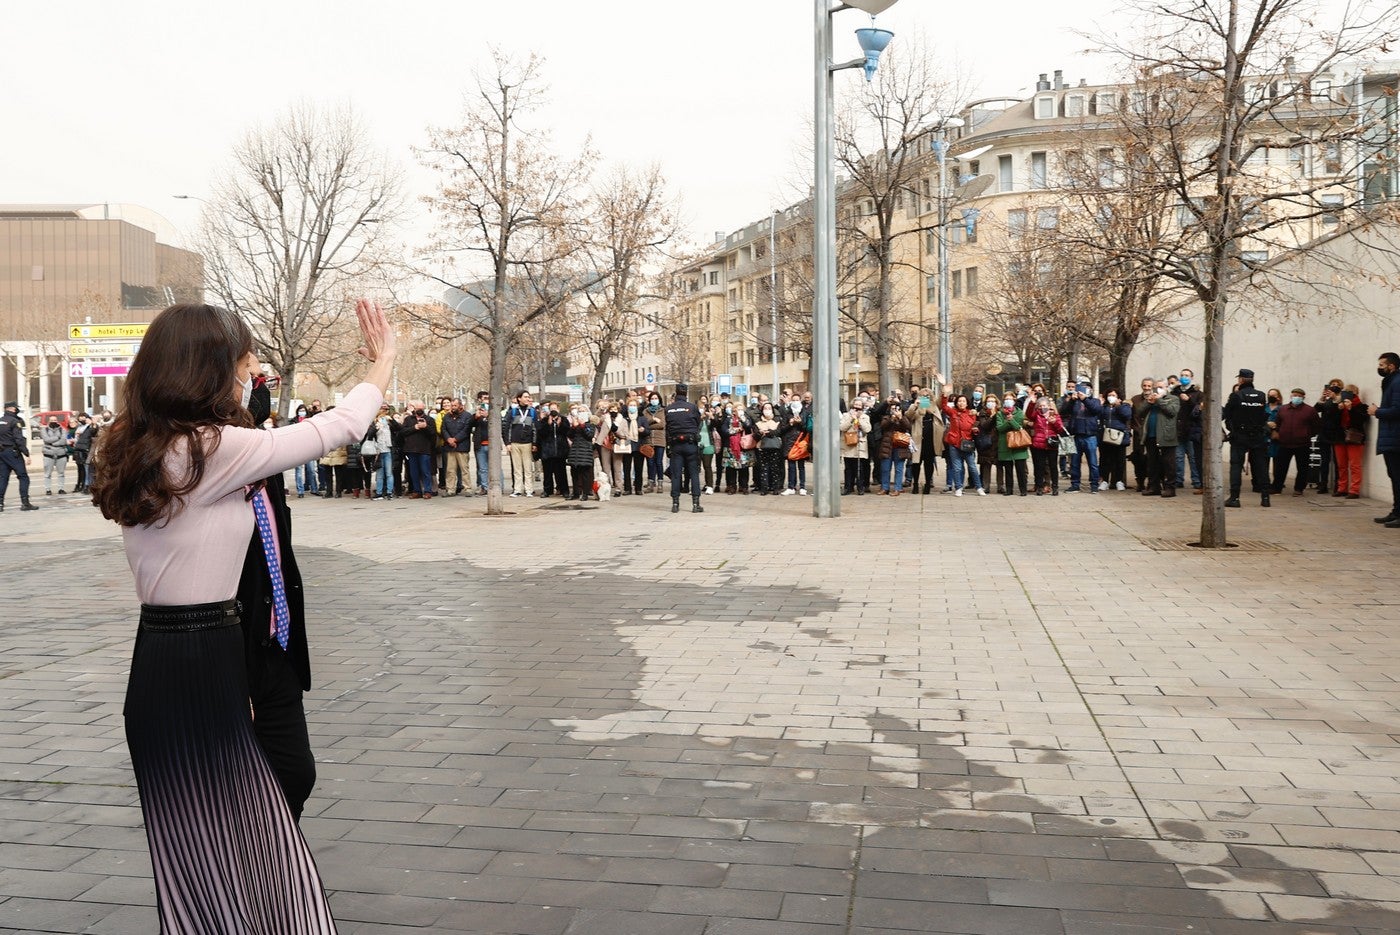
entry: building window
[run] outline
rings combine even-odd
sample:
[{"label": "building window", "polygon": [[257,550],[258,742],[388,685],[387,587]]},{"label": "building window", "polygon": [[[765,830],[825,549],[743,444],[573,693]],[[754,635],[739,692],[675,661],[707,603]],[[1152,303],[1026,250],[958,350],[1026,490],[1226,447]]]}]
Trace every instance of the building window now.
[{"label": "building window", "polygon": [[1058,225],[1058,220],[1059,208],[1043,208],[1036,211],[1036,225],[1039,230],[1054,230]]},{"label": "building window", "polygon": [[718,285],[719,275],[719,271],[711,271],[708,275],[708,284],[712,286]]},{"label": "building window", "polygon": [[969,267],[964,272],[964,283],[967,296],[971,297],[977,294],[978,290],[978,267]]},{"label": "building window", "polygon": [[1065,117],[1081,117],[1085,116],[1086,110],[1086,97],[1082,94],[1072,94],[1065,97]]},{"label": "building window", "polygon": [[748,349],[745,353],[746,364],[751,367],[755,365],[756,354],[754,349]]},{"label": "building window", "polygon": [[1319,103],[1328,103],[1332,101],[1332,83],[1329,79],[1317,78],[1312,81],[1311,90],[1312,101]]},{"label": "building window", "polygon": [[1000,155],[998,158],[998,170],[999,192],[1009,192],[1013,190],[1013,157],[1010,155]]},{"label": "building window", "polygon": [[1097,161],[1098,179],[1100,186],[1107,188],[1113,186],[1115,182],[1115,172],[1112,148],[1100,148],[1097,152]]},{"label": "building window", "polygon": [[31,267],[31,281],[44,281],[44,265],[35,265]]},{"label": "building window", "polygon": [[1030,188],[1034,190],[1046,189],[1047,185],[1047,162],[1046,153],[1042,151],[1030,153]]},{"label": "building window", "polygon": [[1035,97],[1035,119],[1041,119],[1052,118],[1056,116],[1056,100],[1054,94],[1042,94]]},{"label": "building window", "polygon": [[729,356],[730,358],[730,365],[732,369],[738,366],[738,352],[731,352]]},{"label": "building window", "polygon": [[1320,195],[1320,202],[1326,213],[1322,214],[1320,218],[1321,224],[1329,228],[1337,226],[1339,222],[1339,214],[1343,206],[1344,198],[1340,192]]},{"label": "building window", "polygon": [[926,275],[926,304],[934,304],[937,300],[937,275]]},{"label": "building window", "polygon": [[1117,112],[1117,101],[1115,92],[1111,91],[1100,91],[1095,94],[1094,99],[1094,112],[1099,115],[1107,115]]},{"label": "building window", "polygon": [[977,243],[978,223],[979,215],[965,212],[963,213],[961,229],[966,243]]},{"label": "building window", "polygon": [[1267,262],[1269,258],[1269,252],[1266,250],[1257,250],[1253,251],[1241,251],[1240,258],[1242,262],[1248,265],[1259,265]]},{"label": "building window", "polygon": [[1018,238],[1023,236],[1026,230],[1027,224],[1027,213],[1026,209],[1012,209],[1007,212],[1007,227],[1010,237],[1014,238]]},{"label": "building window", "polygon": [[960,298],[962,294],[962,270],[954,270],[951,274],[951,297],[955,299]]},{"label": "building window", "polygon": [[936,231],[931,230],[926,231],[925,246],[925,253],[928,255],[933,255],[937,248],[937,242]]}]

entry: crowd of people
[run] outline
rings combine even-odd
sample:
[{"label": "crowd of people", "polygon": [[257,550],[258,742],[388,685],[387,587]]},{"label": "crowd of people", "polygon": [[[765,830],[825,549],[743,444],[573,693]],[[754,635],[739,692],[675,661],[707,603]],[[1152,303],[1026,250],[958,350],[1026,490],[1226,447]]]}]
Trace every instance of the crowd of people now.
[{"label": "crowd of people", "polygon": [[[1163,377],[1142,379],[1134,395],[1073,380],[1054,395],[1041,383],[1015,386],[999,394],[980,384],[963,394],[948,384],[893,391],[882,397],[871,384],[841,406],[839,425],[844,495],[1021,495],[1130,492],[1165,498],[1203,491],[1204,393],[1190,368]],[[640,388],[596,403],[539,401],[522,391],[499,413],[485,391],[468,403],[445,396],[428,405],[413,401],[399,413],[384,407],[363,439],[296,470],[296,496],[426,499],[485,494],[491,420],[499,420],[503,440],[500,487],[512,497],[554,497],[579,501],[606,497],[667,493],[670,468],[665,406],[659,390]],[[1308,490],[1356,500],[1361,494],[1364,457],[1375,414],[1358,385],[1336,378],[1326,382],[1314,403],[1303,388],[1256,390],[1252,371],[1241,370],[1221,414],[1230,448],[1229,506],[1239,506],[1244,468],[1263,506],[1290,485],[1296,497]],[[811,393],[782,392],[775,398],[697,397],[702,494],[806,496],[813,420]],[[293,416],[297,422],[321,410],[317,400]],[[690,493],[687,477],[680,478],[680,493]]]},{"label": "crowd of people", "polygon": [[[1133,396],[1111,387],[1095,391],[1086,380],[1070,382],[1055,396],[1042,383],[1018,384],[999,394],[980,384],[961,394],[948,384],[893,391],[882,398],[872,384],[841,405],[839,424],[844,495],[975,494],[1057,496],[1062,492],[1125,492],[1172,498],[1180,491],[1203,492],[1204,394],[1191,368],[1160,378],[1144,378]],[[658,389],[639,388],[595,404],[536,399],[523,390],[499,413],[485,390],[469,402],[444,396],[429,404],[413,401],[396,413],[385,403],[363,438],[295,469],[295,495],[381,500],[486,494],[490,427],[498,418],[503,441],[500,487],[512,497],[554,497],[577,501],[668,492],[670,468],[665,405]],[[1400,384],[1383,374],[1383,390],[1398,399],[1370,406],[1359,384],[1329,379],[1313,402],[1303,387],[1255,389],[1253,371],[1241,370],[1222,413],[1230,454],[1228,507],[1240,506],[1244,468],[1263,507],[1290,486],[1295,497],[1310,489],[1339,498],[1360,498],[1366,452],[1373,435],[1393,477],[1400,470],[1400,403]],[[812,394],[783,391],[774,399],[699,395],[699,471],[703,494],[806,496],[813,423]],[[106,410],[94,417],[80,412],[69,426],[52,417],[40,430],[46,495],[85,492],[91,486],[97,438],[114,416]],[[301,422],[323,410],[320,400],[298,406],[288,421]],[[21,439],[23,423],[11,402],[6,408]],[[12,469],[4,464],[0,500]],[[23,503],[28,504],[27,476],[21,477]],[[679,492],[690,494],[689,478],[681,477]],[[70,487],[66,476],[70,461],[77,475]]]}]

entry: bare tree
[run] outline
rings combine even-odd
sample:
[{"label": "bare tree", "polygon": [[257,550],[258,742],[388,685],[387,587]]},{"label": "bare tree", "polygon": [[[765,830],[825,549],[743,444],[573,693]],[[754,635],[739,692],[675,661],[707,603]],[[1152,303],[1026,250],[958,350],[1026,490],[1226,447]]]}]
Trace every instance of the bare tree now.
[{"label": "bare tree", "polygon": [[[881,393],[892,389],[891,352],[911,322],[898,318],[899,299],[894,293],[895,269],[901,262],[901,241],[910,237],[917,242],[933,226],[906,222],[920,214],[921,196],[928,194],[930,169],[937,163],[933,143],[943,116],[956,113],[961,92],[956,84],[936,71],[924,42],[916,38],[891,51],[873,83],[862,85],[838,112],[834,143],[836,166],[849,178],[839,195],[846,208],[838,215],[838,264],[846,267],[860,299],[840,305],[845,322],[873,344]],[[918,248],[908,252],[920,256]]]},{"label": "bare tree", "polygon": [[[522,123],[544,100],[540,61],[532,56],[522,64],[495,52],[491,68],[481,71],[460,126],[431,130],[421,158],[442,177],[439,191],[425,198],[437,220],[437,230],[425,253],[435,266],[427,274],[452,289],[453,314],[424,319],[441,336],[473,335],[490,349],[490,388],[501,393],[507,377],[508,357],[529,326],[599,283],[605,276],[590,267],[587,252],[588,182],[595,157],[587,144],[566,160],[550,151],[546,133]],[[503,494],[499,482],[502,452],[502,421],[491,419],[487,514],[504,514]]]},{"label": "bare tree", "polygon": [[[383,260],[379,247],[384,224],[394,219],[400,207],[400,179],[370,144],[360,120],[349,110],[319,111],[309,105],[295,106],[270,126],[253,128],[234,148],[231,168],[215,183],[204,213],[199,247],[205,258],[208,288],[220,303],[243,316],[254,332],[260,356],[292,387],[300,370],[321,364],[335,352],[336,341],[326,341],[353,304],[344,300]],[[283,394],[278,413],[286,417],[292,394]]]},{"label": "bare tree", "polygon": [[623,341],[638,330],[641,300],[657,293],[647,287],[653,264],[662,259],[662,249],[679,233],[676,213],[659,167],[654,164],[641,170],[622,165],[614,168],[596,188],[592,200],[592,216],[588,225],[592,233],[586,247],[592,272],[603,275],[597,286],[582,293],[575,313],[567,316],[566,330],[586,354],[593,377],[588,394],[589,402],[595,405],[602,393],[602,376],[617,355]]},{"label": "bare tree", "polygon": [[[1172,0],[1140,5],[1152,33],[1143,41],[1105,43],[1131,65],[1136,79],[1125,103],[1128,108],[1160,111],[1152,123],[1155,133],[1140,144],[1163,168],[1156,185],[1175,202],[1181,236],[1170,242],[1129,251],[1134,258],[1197,300],[1204,314],[1205,412],[1219,413],[1226,384],[1223,360],[1225,328],[1240,294],[1265,282],[1255,275],[1275,254],[1296,251],[1312,219],[1344,216],[1365,208],[1366,186],[1356,184],[1377,152],[1394,151],[1394,129],[1385,125],[1385,114],[1345,98],[1339,79],[1365,55],[1385,49],[1394,39],[1395,7],[1366,1],[1324,7],[1302,0]],[[1206,420],[1201,546],[1226,548],[1221,423],[1214,415]]]}]

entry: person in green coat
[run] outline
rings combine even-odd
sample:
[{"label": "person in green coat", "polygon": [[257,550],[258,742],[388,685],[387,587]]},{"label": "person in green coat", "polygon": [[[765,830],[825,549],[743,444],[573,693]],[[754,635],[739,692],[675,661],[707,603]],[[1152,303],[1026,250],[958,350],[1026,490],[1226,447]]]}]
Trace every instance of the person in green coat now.
[{"label": "person in green coat", "polygon": [[998,480],[999,492],[1004,495],[1012,495],[1011,473],[1014,469],[1017,485],[1021,496],[1028,496],[1027,462],[1029,457],[1029,448],[1012,449],[1007,446],[1007,436],[1011,431],[1022,429],[1024,424],[1024,412],[1017,404],[1014,396],[1007,394],[996,417],[998,464]]}]

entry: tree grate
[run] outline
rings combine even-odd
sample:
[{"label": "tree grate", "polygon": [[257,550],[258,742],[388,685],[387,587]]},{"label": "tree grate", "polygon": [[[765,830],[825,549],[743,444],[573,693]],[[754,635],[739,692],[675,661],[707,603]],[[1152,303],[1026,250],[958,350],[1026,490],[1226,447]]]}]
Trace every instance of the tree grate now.
[{"label": "tree grate", "polygon": [[1239,552],[1276,552],[1289,551],[1286,546],[1276,543],[1254,539],[1243,539],[1231,540],[1226,549],[1208,549],[1192,544],[1200,540],[1190,539],[1177,539],[1141,538],[1143,544],[1155,551],[1175,551],[1217,555]]}]

